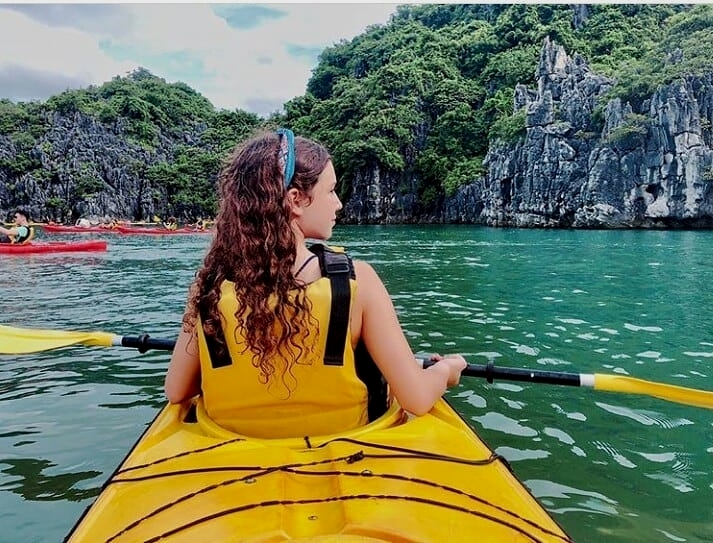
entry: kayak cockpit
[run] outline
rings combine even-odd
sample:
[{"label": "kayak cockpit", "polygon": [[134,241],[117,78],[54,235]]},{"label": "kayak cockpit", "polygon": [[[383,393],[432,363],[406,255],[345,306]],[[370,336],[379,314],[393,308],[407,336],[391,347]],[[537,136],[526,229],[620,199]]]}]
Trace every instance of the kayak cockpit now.
[{"label": "kayak cockpit", "polygon": [[194,424],[197,431],[213,438],[228,440],[240,438],[248,439],[252,441],[263,442],[272,446],[284,447],[294,449],[309,448],[336,438],[354,438],[380,430],[394,427],[404,423],[410,416],[401,409],[398,403],[394,401],[386,412],[379,418],[361,427],[331,435],[295,437],[287,438],[267,439],[238,434],[217,424],[210,418],[200,397],[196,397],[186,407],[185,414],[181,415],[185,424]]}]

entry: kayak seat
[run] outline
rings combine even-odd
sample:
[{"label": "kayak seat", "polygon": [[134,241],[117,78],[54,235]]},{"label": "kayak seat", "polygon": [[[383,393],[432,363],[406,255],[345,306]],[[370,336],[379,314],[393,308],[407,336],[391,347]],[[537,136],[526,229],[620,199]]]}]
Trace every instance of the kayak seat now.
[{"label": "kayak seat", "polygon": [[187,411],[183,419],[183,422],[186,423],[194,424],[198,422],[196,411],[196,404],[192,402],[189,406]]},{"label": "kayak seat", "polygon": [[282,438],[269,439],[253,437],[236,433],[219,425],[211,419],[206,410],[200,395],[193,403],[198,424],[201,432],[209,436],[225,439],[247,438],[253,441],[261,441],[269,443],[271,446],[276,445],[294,449],[310,448],[320,443],[337,438],[354,438],[378,430],[398,426],[407,421],[408,417],[395,400],[384,414],[375,420],[361,427],[331,435]]}]

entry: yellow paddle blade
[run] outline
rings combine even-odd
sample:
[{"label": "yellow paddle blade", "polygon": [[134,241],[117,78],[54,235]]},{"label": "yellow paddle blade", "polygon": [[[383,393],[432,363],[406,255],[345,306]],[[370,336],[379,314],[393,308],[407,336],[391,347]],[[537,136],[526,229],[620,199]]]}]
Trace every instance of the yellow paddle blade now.
[{"label": "yellow paddle blade", "polygon": [[0,354],[23,354],[51,350],[77,344],[81,344],[89,346],[112,346],[116,337],[114,334],[105,332],[87,332],[17,328],[4,325],[0,325]]},{"label": "yellow paddle blade", "polygon": [[646,395],[673,402],[705,408],[713,409],[713,392],[654,382],[618,375],[594,374],[594,389],[602,391],[632,393]]}]

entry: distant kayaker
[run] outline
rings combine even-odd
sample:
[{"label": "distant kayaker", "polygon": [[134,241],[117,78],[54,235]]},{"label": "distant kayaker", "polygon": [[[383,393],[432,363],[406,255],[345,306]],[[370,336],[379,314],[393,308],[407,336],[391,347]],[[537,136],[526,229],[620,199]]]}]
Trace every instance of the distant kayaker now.
[{"label": "distant kayaker", "polygon": [[178,223],[176,217],[172,216],[170,216],[167,220],[167,221],[163,223],[164,228],[168,230],[175,231],[178,227]]},{"label": "distant kayaker", "polygon": [[113,218],[108,221],[104,222],[102,222],[98,225],[100,228],[107,229],[116,229],[119,225],[117,219]]},{"label": "distant kayaker", "polygon": [[92,226],[90,221],[88,219],[84,218],[79,218],[75,223],[76,228],[77,227],[84,228],[89,228]]},{"label": "distant kayaker", "polygon": [[14,216],[15,225],[9,228],[7,228],[0,226],[0,243],[22,243],[32,238],[32,229],[29,224],[29,217],[27,212],[22,209],[16,209]]},{"label": "distant kayaker", "polygon": [[194,223],[190,225],[191,227],[194,231],[205,231],[207,223],[207,221],[199,217]]},{"label": "distant kayaker", "polygon": [[[365,261],[352,261],[356,279],[350,279],[342,265],[331,266],[331,272],[342,272],[351,302],[349,308],[330,306],[335,292],[330,277],[324,277],[317,256],[306,246],[306,239],[329,240],[342,204],[336,192],[336,174],[328,151],[318,143],[282,130],[259,135],[239,146],[220,175],[218,228],[189,293],[183,322],[166,376],[165,389],[168,399],[175,404],[202,393],[207,414],[219,425],[243,434],[266,438],[323,435],[358,427],[370,421],[367,411],[370,390],[357,373],[360,362],[353,356],[363,345],[388,383],[390,391],[404,409],[416,415],[426,414],[449,387],[457,384],[467,362],[459,355],[433,357],[439,362],[426,369],[420,368],[401,328],[390,296],[375,270]],[[335,360],[326,358],[335,314],[344,315],[342,339]],[[328,250],[331,263],[347,263]]]}]

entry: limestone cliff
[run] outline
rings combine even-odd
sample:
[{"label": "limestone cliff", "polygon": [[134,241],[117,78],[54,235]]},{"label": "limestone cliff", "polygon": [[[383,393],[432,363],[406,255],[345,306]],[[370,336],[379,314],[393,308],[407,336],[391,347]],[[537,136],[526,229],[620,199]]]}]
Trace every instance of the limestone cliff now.
[{"label": "limestone cliff", "polygon": [[444,221],[476,223],[496,226],[604,228],[641,227],[713,227],[713,153],[711,146],[713,115],[713,74],[690,76],[658,89],[640,112],[633,112],[631,106],[614,98],[603,106],[603,122],[597,124],[594,110],[615,82],[591,71],[580,56],[569,57],[561,46],[547,40],[543,47],[537,71],[538,88],[533,90],[520,86],[516,87],[514,110],[526,110],[526,129],[524,137],[517,142],[492,145],[486,158],[487,176],[464,187],[444,204]]},{"label": "limestone cliff", "polygon": [[[196,144],[201,128],[197,126],[192,133],[184,133],[180,139],[159,133],[157,145],[150,148],[131,141],[126,132],[125,119],[121,117],[111,124],[102,123],[93,117],[77,112],[67,115],[54,112],[45,119],[45,129],[27,149],[22,149],[9,137],[0,135],[0,160],[4,157],[16,161],[18,156],[25,156],[32,166],[25,171],[15,172],[0,167],[0,208],[3,212],[3,218],[19,205],[28,209],[33,220],[51,219],[60,221],[73,220],[79,217],[144,219],[166,211],[166,188],[148,181],[145,174],[148,167],[172,160],[176,147],[181,144]],[[87,195],[78,196],[79,191]],[[93,187],[88,191],[87,184]]]}]

